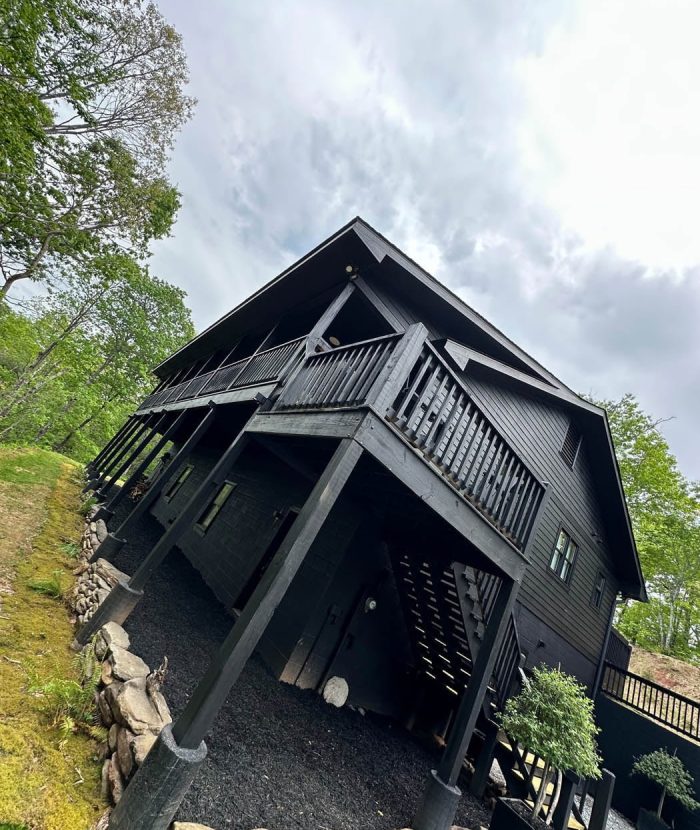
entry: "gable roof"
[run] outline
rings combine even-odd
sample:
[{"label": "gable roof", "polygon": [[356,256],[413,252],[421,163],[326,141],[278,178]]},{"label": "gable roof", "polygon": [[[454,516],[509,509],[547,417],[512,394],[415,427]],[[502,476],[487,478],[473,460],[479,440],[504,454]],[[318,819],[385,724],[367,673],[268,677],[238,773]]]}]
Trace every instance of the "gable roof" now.
[{"label": "gable roof", "polygon": [[441,318],[448,336],[457,341],[475,343],[479,349],[469,349],[469,361],[477,363],[482,371],[494,373],[508,382],[523,385],[532,393],[545,396],[570,410],[592,449],[593,471],[602,493],[610,539],[620,570],[623,594],[631,598],[646,600],[645,587],[605,410],[581,398],[513,341],[363,220],[356,217],[237,306],[156,367],[155,371],[161,377],[234,341],[238,334],[263,325],[283,309],[288,310],[339,289],[347,283],[346,265],[350,264],[369,271],[397,293],[409,299],[414,307],[429,311]]}]

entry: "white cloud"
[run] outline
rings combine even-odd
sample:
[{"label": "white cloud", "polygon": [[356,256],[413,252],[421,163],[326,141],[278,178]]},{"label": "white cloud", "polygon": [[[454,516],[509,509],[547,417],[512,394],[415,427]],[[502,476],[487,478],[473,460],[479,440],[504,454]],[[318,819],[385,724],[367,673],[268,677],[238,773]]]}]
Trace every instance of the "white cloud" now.
[{"label": "white cloud", "polygon": [[656,415],[677,417],[666,429],[686,471],[700,478],[700,452],[693,429],[700,398],[698,371],[700,288],[693,265],[700,262],[700,235],[693,233],[700,185],[700,121],[689,108],[700,59],[692,48],[694,4],[610,1],[466,4],[457,0],[338,3],[322,0],[241,3],[211,2],[205,13],[185,0],[171,1],[161,7],[185,39],[199,108],[178,144],[171,169],[185,196],[174,238],[157,245],[153,270],[185,287],[201,329],[355,215],[360,214],[577,389],[612,398],[632,390]]}]

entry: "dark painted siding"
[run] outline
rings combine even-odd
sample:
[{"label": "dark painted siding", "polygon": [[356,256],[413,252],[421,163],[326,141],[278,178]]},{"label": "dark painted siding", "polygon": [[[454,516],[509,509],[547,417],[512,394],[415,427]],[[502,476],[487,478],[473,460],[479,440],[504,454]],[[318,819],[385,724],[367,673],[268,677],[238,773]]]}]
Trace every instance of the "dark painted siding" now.
[{"label": "dark painted siding", "polygon": [[[181,539],[179,546],[222,604],[229,610],[276,533],[278,522],[274,513],[290,507],[301,508],[312,486],[311,482],[261,448],[254,446],[242,454],[228,478],[238,485],[205,536],[192,527]],[[293,649],[307,619],[330,582],[361,517],[354,505],[341,496],[313,545],[287,596],[269,624],[261,649],[274,669],[280,672]],[[194,454],[191,461],[195,466],[187,481],[171,502],[159,498],[151,512],[164,524],[168,524],[192,495],[211,468],[217,453],[215,449],[207,449]]]},{"label": "dark painted siding", "polygon": [[[560,451],[569,423],[569,416],[558,408],[489,382],[465,377],[465,382],[476,400],[493,419],[505,436],[529,464],[539,478],[550,483],[551,495],[529,552],[531,563],[526,573],[520,593],[520,600],[530,611],[561,634],[585,656],[596,662],[604,640],[607,622],[618,585],[605,539],[604,525],[587,459],[585,440],[572,470],[562,459]],[[548,568],[558,531],[563,525],[580,547],[569,584],[565,584]],[[591,603],[596,577],[601,570],[606,574],[605,594],[600,609],[595,609]]]}]

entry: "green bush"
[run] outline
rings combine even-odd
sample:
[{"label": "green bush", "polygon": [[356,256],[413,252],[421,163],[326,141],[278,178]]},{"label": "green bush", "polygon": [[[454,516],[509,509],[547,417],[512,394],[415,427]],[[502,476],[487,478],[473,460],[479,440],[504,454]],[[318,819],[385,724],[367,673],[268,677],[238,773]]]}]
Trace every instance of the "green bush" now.
[{"label": "green bush", "polygon": [[600,760],[595,739],[598,731],[593,719],[593,701],[586,696],[585,688],[572,677],[557,669],[551,669],[543,665],[536,668],[520,693],[507,701],[504,711],[499,717],[501,726],[511,738],[543,760],[542,782],[532,812],[532,819],[537,817],[542,807],[550,772],[553,768],[559,773],[557,786],[547,816],[549,822],[558,802],[562,771],[570,770],[583,777],[600,778]]},{"label": "green bush", "polygon": [[664,749],[659,749],[635,759],[631,773],[641,775],[661,787],[661,792],[656,814],[660,818],[666,795],[673,797],[689,810],[696,810],[700,805],[694,798],[693,781],[692,777],[678,757],[670,754]]}]

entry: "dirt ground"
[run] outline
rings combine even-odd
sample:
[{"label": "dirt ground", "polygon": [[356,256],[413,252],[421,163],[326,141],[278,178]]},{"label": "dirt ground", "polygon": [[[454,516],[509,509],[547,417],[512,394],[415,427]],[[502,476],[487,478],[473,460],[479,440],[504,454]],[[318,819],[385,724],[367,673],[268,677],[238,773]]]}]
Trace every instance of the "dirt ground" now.
[{"label": "dirt ground", "polygon": [[646,651],[634,646],[632,653],[629,670],[634,673],[696,701],[700,701],[700,669],[688,663],[672,657]]}]

